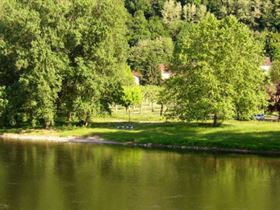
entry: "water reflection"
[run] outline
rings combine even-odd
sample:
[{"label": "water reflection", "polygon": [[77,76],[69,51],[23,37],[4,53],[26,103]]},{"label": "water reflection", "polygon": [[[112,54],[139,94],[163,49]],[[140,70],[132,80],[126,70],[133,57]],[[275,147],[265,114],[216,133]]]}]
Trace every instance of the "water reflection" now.
[{"label": "water reflection", "polygon": [[0,141],[0,209],[17,210],[96,210],[157,209],[210,210],[277,210],[280,196],[280,162],[278,158],[269,158],[253,156],[201,154],[196,154],[149,150],[90,145],[63,144],[65,145],[24,143],[5,141]]}]

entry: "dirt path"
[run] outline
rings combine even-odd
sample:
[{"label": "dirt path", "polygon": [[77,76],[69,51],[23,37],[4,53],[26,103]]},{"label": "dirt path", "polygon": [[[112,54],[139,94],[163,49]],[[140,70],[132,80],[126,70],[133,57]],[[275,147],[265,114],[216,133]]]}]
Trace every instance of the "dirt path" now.
[{"label": "dirt path", "polygon": [[87,137],[77,137],[73,136],[63,137],[57,136],[37,135],[32,135],[12,134],[2,134],[1,136],[0,134],[0,139],[9,139],[25,141],[44,141],[62,143],[82,143],[101,144],[119,145],[123,145],[125,143],[121,143],[112,141],[108,141],[101,138],[97,136]]}]

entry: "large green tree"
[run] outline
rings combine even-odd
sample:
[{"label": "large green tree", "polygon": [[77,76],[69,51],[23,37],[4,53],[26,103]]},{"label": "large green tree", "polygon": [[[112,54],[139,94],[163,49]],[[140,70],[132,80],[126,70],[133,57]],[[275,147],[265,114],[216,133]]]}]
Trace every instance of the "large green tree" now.
[{"label": "large green tree", "polygon": [[70,62],[69,68],[67,68],[65,76],[63,80],[63,89],[60,110],[67,110],[69,119],[73,118],[77,118],[87,125],[92,115],[100,111],[105,110],[109,111],[109,104],[113,102],[118,94],[115,92],[121,92],[119,84],[124,73],[126,57],[127,43],[125,38],[126,32],[125,24],[127,16],[121,0],[119,0],[117,5],[114,5],[112,0],[100,1],[94,2],[90,0],[88,1],[83,1],[71,8],[68,15],[73,18],[69,23],[69,27],[67,37],[67,52]]},{"label": "large green tree", "polygon": [[1,5],[0,28],[0,86],[4,87],[7,97],[8,103],[6,107],[6,121],[13,125],[23,122],[29,122],[33,125],[43,124],[47,127],[53,124],[58,112],[75,118],[87,124],[95,112],[109,108],[109,104],[116,98],[117,92],[121,92],[120,84],[121,76],[125,68],[127,44],[126,37],[126,22],[127,14],[122,0],[102,0],[66,0],[62,1],[50,0],[32,0],[28,1],[22,0],[3,0]]},{"label": "large green tree", "polygon": [[257,41],[249,28],[239,22],[232,16],[220,21],[216,19],[213,15],[209,15],[199,23],[187,27],[181,33],[176,48],[175,61],[178,71],[175,78],[168,83],[166,96],[172,106],[171,115],[179,118],[183,120],[205,120],[212,116],[214,120],[214,124],[217,125],[219,120],[235,117],[242,119],[248,119],[259,110],[264,103],[263,76],[260,66],[262,60],[260,55],[262,46],[258,45]]},{"label": "large green tree", "polygon": [[267,48],[268,54],[272,59],[273,60],[279,60],[280,62],[280,33],[269,33],[267,36]]},{"label": "large green tree", "polygon": [[150,38],[151,35],[148,26],[149,26],[148,21],[144,15],[144,12],[141,10],[139,10],[129,19],[128,24],[128,30],[129,28],[128,38],[129,44],[132,46],[136,45],[138,42],[138,41]]},{"label": "large green tree", "polygon": [[26,119],[34,125],[41,119],[46,127],[54,123],[56,106],[55,104],[58,94],[61,89],[61,77],[60,73],[68,62],[65,55],[60,52],[63,45],[61,38],[65,30],[65,25],[61,24],[65,21],[65,12],[68,6],[61,3],[56,4],[54,1],[33,1],[2,1],[2,14],[0,20],[1,47],[0,52],[0,65],[1,85],[6,87],[8,101],[6,119],[11,124],[15,124]]}]

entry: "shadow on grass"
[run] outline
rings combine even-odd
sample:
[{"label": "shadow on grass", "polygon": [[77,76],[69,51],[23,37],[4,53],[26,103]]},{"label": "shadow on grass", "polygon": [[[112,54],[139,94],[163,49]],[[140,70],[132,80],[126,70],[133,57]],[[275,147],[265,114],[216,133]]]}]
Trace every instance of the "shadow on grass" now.
[{"label": "shadow on grass", "polygon": [[0,129],[0,134],[9,133],[15,134],[30,133],[35,130],[28,127],[25,128],[4,128]]},{"label": "shadow on grass", "polygon": [[[101,128],[90,135],[98,135],[106,139],[116,141],[123,142],[148,143],[169,145],[171,144],[189,146],[211,147],[240,149],[259,150],[265,150],[280,151],[280,131],[269,131],[263,130],[255,131],[245,127],[240,129],[235,128],[235,126],[230,124],[225,124],[219,127],[212,127],[212,124],[190,123],[131,123],[135,129],[130,130],[116,129],[116,126],[121,125],[126,125],[127,123],[119,122],[121,123],[95,123],[91,126],[94,128]],[[106,131],[102,131],[102,129],[106,129]]]},{"label": "shadow on grass", "polygon": [[153,126],[155,127],[159,126],[166,127],[170,127],[185,126],[190,127],[209,128],[221,128],[230,127],[233,125],[227,124],[223,124],[217,127],[213,127],[212,123],[198,123],[200,122],[195,123],[177,122],[125,122],[122,121],[118,122],[98,122],[92,123],[90,127],[93,128],[117,128],[117,126],[124,125],[133,125],[135,129],[140,128]]},{"label": "shadow on grass", "polygon": [[[242,124],[238,122],[231,124],[224,124],[219,127],[213,127],[211,123],[194,123],[172,122],[152,122],[148,123],[134,122],[95,122],[87,129],[76,125],[60,124],[53,129],[58,132],[62,131],[70,131],[74,134],[85,137],[97,135],[106,139],[119,142],[131,142],[143,144],[146,143],[170,145],[178,145],[204,147],[232,148],[236,149],[265,150],[280,151],[280,125],[278,132],[277,128],[271,129],[269,124],[255,124],[252,128],[250,122]],[[40,133],[43,130],[35,130],[28,128],[4,129],[0,130],[0,133],[32,133],[36,132]],[[132,125],[134,129],[125,129],[127,125]],[[270,124],[274,126],[279,124]],[[82,132],[78,131],[82,128]]]}]

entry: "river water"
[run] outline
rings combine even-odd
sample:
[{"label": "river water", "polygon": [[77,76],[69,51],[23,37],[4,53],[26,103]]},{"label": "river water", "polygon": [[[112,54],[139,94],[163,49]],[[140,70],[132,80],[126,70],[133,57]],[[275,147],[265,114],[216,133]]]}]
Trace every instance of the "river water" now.
[{"label": "river water", "polygon": [[128,148],[123,147],[73,144],[34,143],[6,141],[0,141],[0,210],[158,210],[280,210],[280,158],[249,155],[225,155],[202,153],[185,153],[173,151],[164,151],[148,149]]}]

